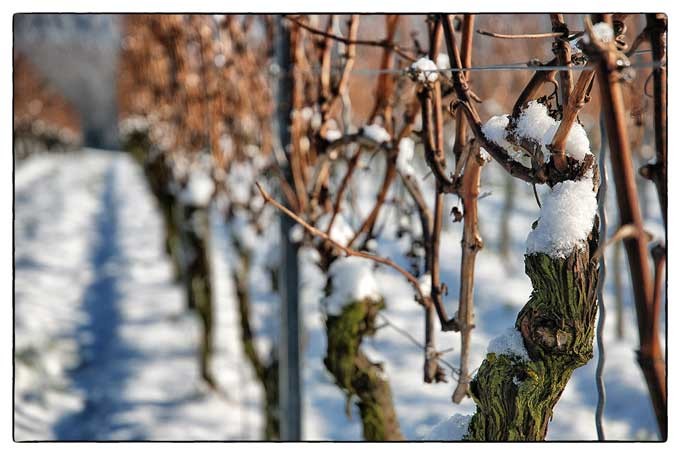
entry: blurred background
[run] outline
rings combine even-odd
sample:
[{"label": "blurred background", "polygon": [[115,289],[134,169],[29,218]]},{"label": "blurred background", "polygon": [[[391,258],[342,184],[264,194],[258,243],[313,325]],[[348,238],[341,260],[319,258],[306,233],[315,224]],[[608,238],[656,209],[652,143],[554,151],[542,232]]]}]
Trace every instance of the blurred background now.
[{"label": "blurred background", "polygon": [[[156,16],[85,14],[15,14],[14,33],[15,296],[14,309],[15,346],[14,433],[15,440],[276,440],[272,392],[279,386],[268,383],[276,372],[281,310],[277,274],[282,240],[278,213],[264,210],[253,184],[272,172],[257,160],[271,163],[279,147],[275,134],[273,101],[278,80],[268,64],[273,46],[259,17],[183,16],[176,22],[195,33],[187,45],[190,57],[205,27],[222,41],[209,65],[230,68],[225,41],[238,48],[237,33],[247,42],[264,44],[252,55],[254,72],[239,68],[216,82],[218,99],[223,82],[238,81],[236,93],[222,98],[256,114],[251,126],[225,108],[221,135],[184,143],[181,133],[193,128],[167,120],[183,115],[168,87],[185,84],[187,94],[213,86],[190,58],[184,79],[162,81],[145,92],[130,82],[135,74],[165,68],[166,62],[151,50],[144,61],[130,56],[164,25]],[[483,169],[479,216],[484,245],[477,262],[471,365],[475,368],[483,361],[489,341],[512,324],[532,289],[522,264],[526,236],[539,211],[531,186],[509,177],[493,162]],[[396,412],[405,438],[417,440],[454,413],[474,413],[474,402],[451,403],[455,379],[430,385],[422,382],[422,354],[423,320],[408,283],[388,268],[372,270],[386,305],[384,323],[362,348],[382,364],[391,386]],[[323,365],[326,348],[326,279],[311,239],[297,239],[300,278],[301,438],[308,440],[361,440],[359,414]],[[635,354],[639,343],[628,268],[620,246],[607,249],[606,305],[610,308],[605,331],[607,404],[604,419],[609,440],[657,440],[655,416]],[[176,214],[154,182],[157,175],[149,162],[157,155],[170,156],[172,162],[197,161],[212,155],[210,177],[228,191],[208,189],[210,200],[201,210],[205,218],[182,218],[175,238],[169,229]],[[594,359],[575,373],[553,414],[548,440],[596,440],[594,416],[597,397]],[[637,168],[655,156],[651,100],[641,94],[650,69],[641,69],[626,85],[627,120]],[[472,72],[471,83],[481,102],[482,119],[509,112],[532,72]],[[365,125],[377,100],[375,86],[383,49],[359,46],[349,89],[353,117],[347,128]],[[552,59],[551,40],[503,40],[475,34],[473,66]],[[412,210],[405,219],[398,202],[388,202],[377,223],[383,227],[375,247],[406,268],[419,256],[411,238],[397,231],[418,219]],[[351,229],[369,209],[386,168],[378,159],[364,162],[351,189],[355,212],[347,215]],[[547,14],[479,15],[474,28],[506,34],[550,31]],[[442,237],[442,280],[454,291],[459,287],[461,226],[447,217]],[[637,182],[647,230],[658,240],[666,238],[653,183],[640,178]],[[427,47],[426,15],[402,16],[395,42],[407,48]],[[210,322],[186,278],[194,257],[205,254],[204,275],[209,277]],[[599,97],[596,90],[579,117],[597,157],[601,145]],[[358,39],[379,41],[384,35],[384,15],[361,16]],[[444,361],[458,364],[459,333],[447,332],[437,336]],[[191,165],[173,177],[175,199],[203,192],[199,184],[191,190]],[[413,165],[428,192],[434,187],[418,147]],[[148,99],[161,99],[175,111],[145,116]],[[644,17],[627,18],[629,42],[644,28]],[[607,199],[612,234],[617,222],[613,187]],[[583,15],[564,15],[572,30],[583,30]],[[215,157],[231,162],[230,153],[240,157],[220,176]],[[209,232],[203,242],[189,248],[192,232]],[[347,15],[337,15],[336,33],[346,34]],[[445,215],[461,204],[453,196],[446,201]],[[326,15],[311,16],[309,22],[325,28]],[[241,131],[255,151],[240,150]],[[446,301],[453,313],[458,292],[451,292]],[[389,201],[404,196],[403,187],[392,190]],[[446,147],[453,145],[453,129],[447,129]],[[172,238],[184,245],[179,260]],[[212,350],[205,352],[207,326]],[[206,373],[205,355],[210,355],[210,374]],[[649,61],[644,53],[634,61]],[[406,93],[409,81],[398,85]]]}]

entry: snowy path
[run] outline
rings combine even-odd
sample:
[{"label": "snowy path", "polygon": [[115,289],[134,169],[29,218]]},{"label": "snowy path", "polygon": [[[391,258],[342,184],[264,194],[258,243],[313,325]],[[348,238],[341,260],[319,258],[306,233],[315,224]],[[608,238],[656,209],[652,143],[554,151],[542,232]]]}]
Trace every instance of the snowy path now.
[{"label": "snowy path", "polygon": [[[184,310],[180,288],[171,283],[171,270],[162,247],[162,226],[139,169],[127,156],[113,152],[86,152],[71,156],[38,158],[17,171],[16,212],[16,324],[17,358],[15,438],[20,439],[114,440],[159,439],[240,439],[258,437],[257,398],[247,389],[233,386],[248,379],[234,370],[240,356],[233,338],[234,323],[224,305],[229,299],[221,298],[217,318],[223,333],[217,359],[222,387],[230,391],[226,398],[206,390],[200,383],[196,362],[197,320]],[[223,285],[217,292],[227,298],[231,290]],[[244,428],[241,422],[250,422],[255,428]]]}]

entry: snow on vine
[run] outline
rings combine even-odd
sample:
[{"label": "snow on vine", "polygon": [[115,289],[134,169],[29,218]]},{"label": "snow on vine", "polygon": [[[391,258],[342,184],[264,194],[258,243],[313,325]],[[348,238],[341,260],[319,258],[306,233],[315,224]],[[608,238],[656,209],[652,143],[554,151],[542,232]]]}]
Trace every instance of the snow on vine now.
[{"label": "snow on vine", "polygon": [[490,341],[486,351],[489,353],[493,353],[497,355],[502,355],[513,356],[525,361],[530,361],[530,358],[524,344],[521,333],[514,327],[510,327],[504,331],[498,336]]},{"label": "snow on vine", "polygon": [[[505,139],[506,129],[509,123],[509,115],[497,115],[490,118],[482,127],[482,131],[486,138],[503,148],[506,152],[514,161],[518,162],[527,168],[531,167],[530,157],[523,152],[520,148],[512,144]],[[485,152],[486,150],[482,148]]]},{"label": "snow on vine", "polygon": [[326,300],[329,313],[335,314],[339,314],[343,306],[354,301],[366,299],[380,300],[381,296],[372,266],[371,262],[365,259],[356,257],[343,257],[336,260],[330,267],[329,274],[331,278],[332,286],[331,292]]},{"label": "snow on vine", "polygon": [[[594,24],[592,30],[594,35],[597,39],[603,43],[607,43],[614,40],[614,31],[612,27],[608,24],[604,22],[599,22],[601,23]],[[583,37],[583,41],[587,44],[590,43],[590,36],[586,33]]]},{"label": "snow on vine", "polygon": [[[591,171],[577,181],[566,181],[558,183],[551,188],[543,200],[537,227],[528,234],[526,253],[544,253],[554,258],[565,258],[576,248],[583,248],[592,228],[597,208],[597,202],[592,180],[593,175]],[[550,158],[549,146],[561,122],[551,117],[546,106],[536,101],[530,101],[519,117],[513,134],[534,141],[540,145],[546,163]],[[531,158],[520,148],[510,143],[506,138],[509,116],[503,115],[490,118],[482,127],[482,132],[487,138],[503,148],[511,158],[526,167],[531,168]],[[582,162],[591,153],[589,140],[583,127],[578,123],[573,123],[565,142],[565,155]]]},{"label": "snow on vine", "polygon": [[420,291],[423,295],[427,297],[430,296],[432,283],[432,279],[431,274],[427,273],[423,275],[422,275],[419,280],[419,287]]},{"label": "snow on vine", "polygon": [[[354,235],[354,231],[343,215],[338,213],[335,218],[329,234],[330,238],[341,245],[347,245]],[[326,232],[332,216],[329,212],[319,217],[316,224],[318,229]]]},{"label": "snow on vine", "polygon": [[415,142],[410,138],[406,137],[401,139],[399,143],[399,152],[397,160],[397,168],[403,175],[410,176],[414,174],[415,170],[412,164],[413,156],[414,158]]},{"label": "snow on vine", "polygon": [[375,124],[371,124],[362,128],[362,134],[369,139],[379,144],[391,141],[391,136],[382,126]]},{"label": "snow on vine", "polygon": [[[539,144],[543,153],[544,161],[549,161],[551,152],[548,147],[551,143],[560,123],[549,115],[547,107],[537,101],[531,101],[519,116],[515,131],[515,135],[529,139]],[[531,169],[531,159],[521,148],[510,143],[506,138],[507,129],[509,122],[509,115],[499,115],[490,118],[482,127],[483,134],[490,140],[503,148],[511,158],[526,167]],[[589,141],[585,130],[579,123],[575,122],[568,133],[565,148],[565,154],[578,161],[582,161],[587,155],[591,154]]]},{"label": "snow on vine", "polygon": [[419,82],[428,83],[435,82],[438,78],[438,67],[436,63],[426,57],[422,57],[413,63],[410,68],[415,73],[416,77]]},{"label": "snow on vine", "polygon": [[596,194],[593,190],[592,173],[589,173],[580,180],[576,181],[564,181],[556,184],[543,199],[537,227],[529,233],[527,240],[527,253],[544,253],[554,258],[565,258],[576,248],[584,247],[587,238],[592,228],[597,208]]}]

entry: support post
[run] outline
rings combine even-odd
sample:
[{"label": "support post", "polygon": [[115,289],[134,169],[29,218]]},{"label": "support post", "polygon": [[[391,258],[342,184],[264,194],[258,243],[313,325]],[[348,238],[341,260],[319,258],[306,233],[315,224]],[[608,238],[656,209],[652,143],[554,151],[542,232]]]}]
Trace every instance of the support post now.
[{"label": "support post", "polygon": [[[282,441],[292,441],[301,440],[302,434],[301,415],[301,357],[300,340],[301,328],[299,308],[297,247],[289,240],[289,233],[295,222],[282,213],[280,219],[281,253],[280,267],[281,325],[279,345],[279,376],[280,428]],[[284,25],[283,16],[277,16],[276,31],[276,57],[280,73],[277,95],[277,123],[281,150],[285,153],[290,143],[289,123],[291,106],[292,78],[289,29]],[[283,171],[286,178],[292,185],[292,174],[287,160],[282,160]]]}]

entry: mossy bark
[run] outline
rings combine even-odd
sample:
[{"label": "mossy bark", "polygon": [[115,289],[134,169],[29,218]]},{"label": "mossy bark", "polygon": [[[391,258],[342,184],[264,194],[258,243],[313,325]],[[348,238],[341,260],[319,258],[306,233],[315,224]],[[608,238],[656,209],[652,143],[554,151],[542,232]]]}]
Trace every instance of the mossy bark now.
[{"label": "mossy bark", "polygon": [[380,365],[370,361],[360,348],[363,338],[375,334],[375,318],[384,305],[382,300],[363,299],[346,304],[339,315],[329,315],[326,323],[328,340],[327,352],[324,363],[346,395],[349,410],[349,403],[355,395],[358,399],[357,405],[362,421],[364,439],[370,441],[403,440],[392,399],[391,390]]},{"label": "mossy bark", "polygon": [[209,223],[209,212],[206,207],[190,206],[184,206],[182,228],[186,242],[185,247],[186,282],[187,298],[190,307],[195,308],[201,323],[200,360],[200,369],[202,378],[212,387],[216,386],[212,372],[213,345],[214,313],[212,301],[211,275],[209,251],[210,234]]},{"label": "mossy bark", "polygon": [[269,361],[265,362],[257,351],[250,321],[250,314],[251,302],[249,288],[250,252],[239,243],[233,235],[232,242],[238,255],[239,261],[232,271],[232,276],[236,289],[238,307],[240,320],[241,336],[244,352],[254,371],[256,376],[264,391],[263,408],[265,417],[264,440],[280,440],[278,361],[275,348],[272,350]]},{"label": "mossy bark", "polygon": [[530,362],[513,355],[488,353],[471,385],[470,392],[477,406],[464,439],[482,441],[537,441],[545,438],[553,410],[575,369],[584,365],[592,358],[597,305],[596,292],[599,272],[597,262],[590,258],[597,245],[597,240],[593,234],[587,247],[580,251],[575,250],[565,259],[552,258],[544,254],[532,254],[525,256],[525,269],[532,282],[533,290],[528,302],[519,313],[515,326],[521,332]]}]

